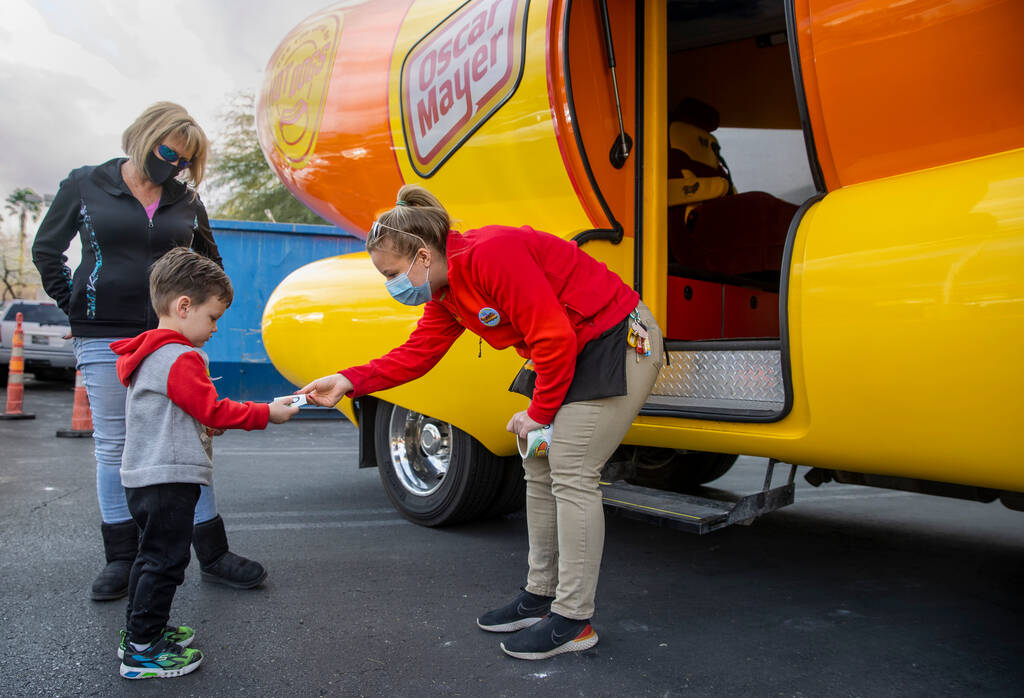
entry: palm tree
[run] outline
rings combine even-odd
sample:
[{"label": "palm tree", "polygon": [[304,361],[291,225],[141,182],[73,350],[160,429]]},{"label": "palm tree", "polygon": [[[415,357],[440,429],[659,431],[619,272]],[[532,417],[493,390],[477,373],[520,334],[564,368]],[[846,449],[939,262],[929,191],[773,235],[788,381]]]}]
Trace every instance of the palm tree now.
[{"label": "palm tree", "polygon": [[19,242],[19,256],[18,267],[19,283],[24,264],[24,254],[28,219],[34,221],[39,217],[43,204],[43,197],[30,188],[18,188],[6,198],[6,210],[12,214],[19,216],[20,221]]}]

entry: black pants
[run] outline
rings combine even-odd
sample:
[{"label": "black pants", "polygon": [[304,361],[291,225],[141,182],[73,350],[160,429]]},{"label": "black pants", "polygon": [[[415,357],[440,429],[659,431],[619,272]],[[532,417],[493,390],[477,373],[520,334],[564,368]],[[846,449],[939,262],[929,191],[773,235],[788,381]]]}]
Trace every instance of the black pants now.
[{"label": "black pants", "polygon": [[196,484],[170,483],[137,488],[125,488],[128,507],[140,530],[138,551],[130,574],[126,625],[129,641],[140,644],[155,641],[167,624],[175,591],[184,579],[184,573],[190,559],[194,512],[200,493],[200,486]]}]

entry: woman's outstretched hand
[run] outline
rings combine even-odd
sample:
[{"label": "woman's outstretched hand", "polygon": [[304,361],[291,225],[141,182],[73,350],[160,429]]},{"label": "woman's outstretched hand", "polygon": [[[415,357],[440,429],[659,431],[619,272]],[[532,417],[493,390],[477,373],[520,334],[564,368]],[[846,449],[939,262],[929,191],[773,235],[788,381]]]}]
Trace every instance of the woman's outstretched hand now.
[{"label": "woman's outstretched hand", "polygon": [[306,394],[308,403],[326,407],[333,407],[349,392],[353,390],[352,384],[343,374],[331,374],[310,383],[297,391],[296,394]]},{"label": "woman's outstretched hand", "polygon": [[527,411],[522,411],[514,414],[507,425],[507,431],[514,433],[521,437],[526,438],[529,432],[546,426],[535,421],[529,417]]}]

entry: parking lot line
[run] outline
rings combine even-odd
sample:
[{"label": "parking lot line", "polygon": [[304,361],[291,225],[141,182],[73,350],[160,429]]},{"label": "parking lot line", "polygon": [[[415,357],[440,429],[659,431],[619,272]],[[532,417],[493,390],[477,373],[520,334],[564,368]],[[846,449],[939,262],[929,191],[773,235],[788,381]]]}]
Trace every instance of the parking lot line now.
[{"label": "parking lot line", "polygon": [[300,517],[332,516],[367,515],[396,514],[394,507],[385,508],[364,508],[297,511],[267,511],[233,512],[227,514],[231,519],[244,518],[277,518]]},{"label": "parking lot line", "polygon": [[362,528],[404,525],[414,525],[404,519],[393,518],[389,519],[354,521],[327,521],[323,522],[281,523],[226,525],[226,531],[231,532],[287,530],[331,529],[338,528]]}]

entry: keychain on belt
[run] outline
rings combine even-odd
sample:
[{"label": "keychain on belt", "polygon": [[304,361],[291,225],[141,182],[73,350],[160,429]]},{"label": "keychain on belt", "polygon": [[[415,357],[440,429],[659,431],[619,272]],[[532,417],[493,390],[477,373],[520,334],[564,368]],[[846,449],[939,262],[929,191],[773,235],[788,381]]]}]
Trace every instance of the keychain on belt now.
[{"label": "keychain on belt", "polygon": [[639,318],[637,311],[634,310],[629,317],[630,322],[627,337],[627,343],[636,351],[636,360],[639,364],[641,354],[642,356],[649,357],[651,353],[649,335],[646,326]]}]

